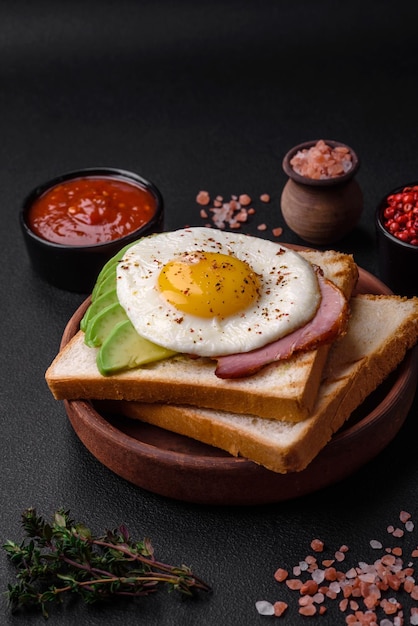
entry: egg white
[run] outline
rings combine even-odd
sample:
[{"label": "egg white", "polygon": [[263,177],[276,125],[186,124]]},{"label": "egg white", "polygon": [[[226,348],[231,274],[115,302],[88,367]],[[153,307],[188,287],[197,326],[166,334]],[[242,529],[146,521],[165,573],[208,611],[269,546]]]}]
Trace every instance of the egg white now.
[{"label": "egg white", "polygon": [[[139,335],[157,344],[177,352],[209,357],[245,352],[261,347],[287,334],[308,322],[314,315],[320,303],[320,294],[316,275],[311,265],[302,256],[280,244],[247,235],[199,227],[193,227],[146,237],[130,247],[117,267],[117,293],[119,301]],[[223,318],[203,318],[181,312],[165,300],[158,287],[158,276],[165,264],[185,253],[198,251],[217,252],[234,256],[247,263],[261,278],[260,298],[239,314]]]}]

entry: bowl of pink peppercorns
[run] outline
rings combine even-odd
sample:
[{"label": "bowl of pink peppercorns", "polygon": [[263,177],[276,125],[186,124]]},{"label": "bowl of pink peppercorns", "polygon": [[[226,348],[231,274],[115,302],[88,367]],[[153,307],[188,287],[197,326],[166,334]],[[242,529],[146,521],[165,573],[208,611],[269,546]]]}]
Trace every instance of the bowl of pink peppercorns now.
[{"label": "bowl of pink peppercorns", "polygon": [[376,226],[380,277],[396,294],[408,296],[418,296],[418,182],[413,182],[396,188],[387,193],[378,204],[376,212]]}]

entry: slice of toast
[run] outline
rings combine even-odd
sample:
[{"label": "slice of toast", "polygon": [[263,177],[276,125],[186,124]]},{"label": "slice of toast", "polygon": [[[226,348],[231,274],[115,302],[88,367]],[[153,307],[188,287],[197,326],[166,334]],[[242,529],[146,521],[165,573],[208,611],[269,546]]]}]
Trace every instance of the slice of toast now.
[{"label": "slice of toast", "polygon": [[[312,410],[320,383],[322,370],[328,354],[329,345],[322,346],[317,349],[295,355],[288,360],[268,365],[252,376],[235,380],[221,379],[214,375],[215,363],[209,359],[194,359],[181,355],[133,370],[106,377],[99,374],[96,364],[96,350],[85,345],[83,332],[79,331],[57,356],[46,372],[46,379],[50,389],[56,399],[120,399],[193,405],[236,413],[252,414],[264,418],[298,421],[306,418]],[[358,269],[351,255],[330,251],[325,252],[308,250],[300,253],[312,263],[321,267],[326,278],[334,282],[349,300],[358,279]]]},{"label": "slice of toast", "polygon": [[351,303],[352,313],[346,335],[337,340],[330,350],[313,412],[310,417],[297,423],[268,419],[262,419],[251,416],[187,406],[169,406],[159,403],[147,404],[123,401],[113,404],[112,409],[120,413],[190,437],[225,450],[235,456],[243,456],[275,472],[284,473],[304,470],[359,405],[402,361],[407,351],[418,342],[418,298],[407,299],[396,296],[376,296],[363,294],[353,298]]}]

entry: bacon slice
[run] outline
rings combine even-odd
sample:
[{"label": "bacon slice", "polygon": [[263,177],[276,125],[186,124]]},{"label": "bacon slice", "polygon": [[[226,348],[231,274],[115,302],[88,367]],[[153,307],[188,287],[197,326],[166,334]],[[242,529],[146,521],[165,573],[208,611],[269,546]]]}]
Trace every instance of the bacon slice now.
[{"label": "bacon slice", "polygon": [[314,349],[320,345],[331,342],[346,329],[349,313],[349,306],[342,292],[330,281],[326,279],[318,271],[318,279],[322,297],[320,305],[313,319],[302,327],[279,339],[261,348],[245,353],[223,356],[218,358],[215,373],[219,378],[239,378],[254,374],[267,364],[288,358],[296,352]]}]

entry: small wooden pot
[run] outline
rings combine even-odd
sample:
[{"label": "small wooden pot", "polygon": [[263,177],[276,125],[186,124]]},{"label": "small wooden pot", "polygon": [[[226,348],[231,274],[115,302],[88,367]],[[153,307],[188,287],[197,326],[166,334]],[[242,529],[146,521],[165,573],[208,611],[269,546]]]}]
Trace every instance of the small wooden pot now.
[{"label": "small wooden pot", "polygon": [[[352,166],[348,172],[337,177],[322,179],[312,179],[298,174],[292,167],[290,162],[294,155],[300,150],[314,146],[317,141],[309,141],[294,147],[284,157],[282,167],[289,178],[283,190],[281,198],[281,207],[283,218],[290,229],[307,242],[320,245],[328,245],[341,239],[357,225],[363,210],[363,195],[360,187],[354,177],[359,167],[359,160],[353,150],[349,147],[352,157]],[[333,147],[346,145],[336,141],[326,140],[327,144]]]}]

